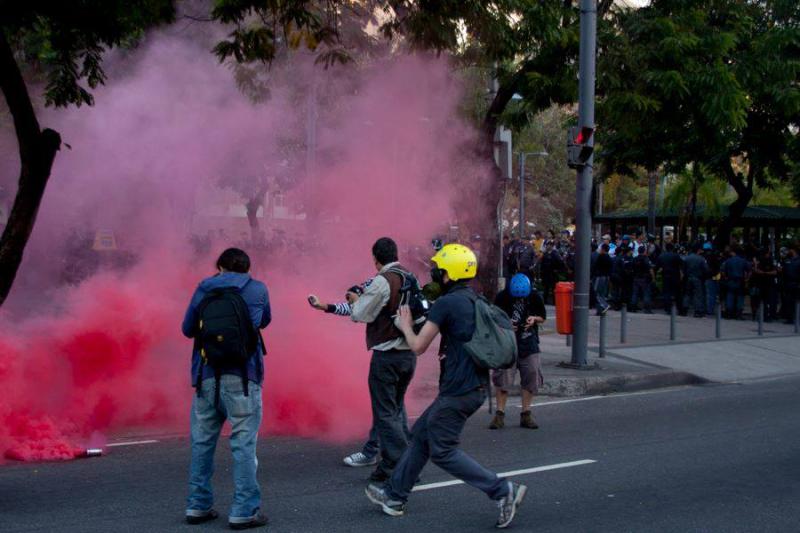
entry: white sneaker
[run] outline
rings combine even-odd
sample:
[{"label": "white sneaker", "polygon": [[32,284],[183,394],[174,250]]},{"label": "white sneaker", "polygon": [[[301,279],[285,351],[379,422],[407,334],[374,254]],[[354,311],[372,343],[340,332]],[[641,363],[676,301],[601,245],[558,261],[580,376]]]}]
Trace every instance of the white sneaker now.
[{"label": "white sneaker", "polygon": [[371,466],[376,465],[378,461],[377,456],[373,457],[369,457],[362,452],[356,452],[344,458],[344,464],[351,467],[358,467]]},{"label": "white sneaker", "polygon": [[499,517],[496,524],[496,528],[505,528],[509,526],[515,516],[517,508],[524,498],[527,491],[527,487],[521,484],[509,482],[509,494],[497,502],[497,504],[500,510]]}]

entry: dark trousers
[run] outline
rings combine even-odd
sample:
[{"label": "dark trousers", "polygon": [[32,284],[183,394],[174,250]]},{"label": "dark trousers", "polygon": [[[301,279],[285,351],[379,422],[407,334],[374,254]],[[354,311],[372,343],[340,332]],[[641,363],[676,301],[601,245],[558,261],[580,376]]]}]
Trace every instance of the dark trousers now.
[{"label": "dark trousers", "polygon": [[678,311],[682,313],[682,302],[680,281],[678,279],[668,278],[663,279],[663,286],[662,295],[664,308],[667,313],[671,313],[672,304],[675,303]]},{"label": "dark trousers", "polygon": [[411,443],[399,462],[387,484],[390,498],[406,502],[421,471],[429,460],[451,475],[483,491],[493,500],[498,500],[508,495],[508,482],[483,466],[458,448],[460,436],[468,418],[480,408],[486,397],[485,391],[480,389],[461,396],[438,396],[413,426]]},{"label": "dark trousers", "polygon": [[550,303],[555,304],[554,296],[554,292],[556,281],[555,279],[547,278],[542,278],[542,289],[543,287],[542,296],[543,302],[546,304]]},{"label": "dark trousers", "polygon": [[[361,450],[363,454],[370,458],[374,457],[378,454],[380,450],[379,433],[376,425],[373,423],[369,433],[368,439]],[[404,407],[402,413],[404,429],[408,441],[410,441],[410,432],[407,423],[407,414]]]},{"label": "dark trousers", "polygon": [[633,284],[633,292],[631,302],[632,309],[638,309],[641,305],[646,312],[650,312],[652,308],[652,300],[651,287],[652,283],[651,278],[647,277],[648,278],[635,278]]},{"label": "dark trousers", "polygon": [[689,276],[686,280],[686,289],[684,295],[684,302],[683,306],[687,311],[690,306],[694,309],[694,314],[703,314],[706,312],[705,307],[705,297],[703,281],[699,278],[694,276]]},{"label": "dark trousers", "polygon": [[401,351],[397,350],[384,351],[374,350],[371,361],[369,375],[369,387],[372,406],[373,424],[377,430],[381,456],[378,470],[388,474],[393,470],[408,444],[404,403],[405,394],[414,374],[416,363],[416,355],[410,350]]}]

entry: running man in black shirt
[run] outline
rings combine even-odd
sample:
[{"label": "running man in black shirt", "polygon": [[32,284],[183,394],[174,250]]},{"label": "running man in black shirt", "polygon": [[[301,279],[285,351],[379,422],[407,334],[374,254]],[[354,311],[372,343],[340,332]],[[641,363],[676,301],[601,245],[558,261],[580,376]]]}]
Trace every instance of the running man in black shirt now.
[{"label": "running man in black shirt", "polygon": [[438,396],[419,418],[412,430],[412,440],[385,485],[369,484],[366,490],[367,497],[390,516],[401,516],[405,513],[406,502],[421,471],[429,460],[450,474],[483,491],[498,504],[500,511],[496,526],[503,529],[510,524],[527,490],[525,486],[507,480],[488,470],[458,448],[459,439],[468,418],[474,414],[485,401],[489,375],[487,370],[478,368],[462,345],[471,339],[475,329],[474,306],[476,295],[466,284],[467,280],[474,278],[477,272],[477,261],[473,252],[464,245],[452,244],[444,246],[432,259],[436,266],[432,270],[432,278],[443,286],[444,293],[431,308],[426,323],[418,335],[414,333],[410,310],[401,306],[396,324],[400,328],[412,350],[418,354],[424,353],[438,334],[442,334],[442,373]]}]

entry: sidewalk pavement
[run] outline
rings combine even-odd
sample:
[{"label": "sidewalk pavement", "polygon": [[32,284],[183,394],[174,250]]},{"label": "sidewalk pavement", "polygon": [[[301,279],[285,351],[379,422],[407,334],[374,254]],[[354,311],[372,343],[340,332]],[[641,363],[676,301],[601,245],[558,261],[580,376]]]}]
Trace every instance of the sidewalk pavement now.
[{"label": "sidewalk pavement", "polygon": [[[732,382],[800,373],[800,335],[795,335],[793,326],[780,323],[764,323],[763,336],[758,336],[757,324],[749,320],[722,320],[721,325],[721,339],[715,339],[715,318],[676,317],[676,341],[669,341],[670,316],[658,311],[651,315],[640,313],[627,313],[627,343],[620,343],[621,312],[609,311],[607,319],[607,353],[605,358],[598,358],[599,317],[591,315],[588,357],[591,369],[577,370],[559,367],[559,363],[571,361],[571,348],[566,343],[566,337],[555,333],[555,309],[548,305],[548,320],[540,335],[542,368],[545,384],[539,395],[569,397],[643,390],[655,388],[716,382]],[[412,397],[421,399],[435,396],[438,385],[438,361],[434,353],[426,353],[419,361],[411,392]],[[519,394],[518,388],[510,394]]]}]

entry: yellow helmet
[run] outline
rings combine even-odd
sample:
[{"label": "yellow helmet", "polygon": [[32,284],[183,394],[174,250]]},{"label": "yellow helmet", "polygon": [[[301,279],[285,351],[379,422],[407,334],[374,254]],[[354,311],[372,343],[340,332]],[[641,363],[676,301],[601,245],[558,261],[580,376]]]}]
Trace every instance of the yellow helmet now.
[{"label": "yellow helmet", "polygon": [[436,264],[438,268],[444,270],[450,279],[455,281],[475,278],[477,271],[477,259],[473,251],[464,245],[458,244],[447,244],[439,250],[431,260]]}]

